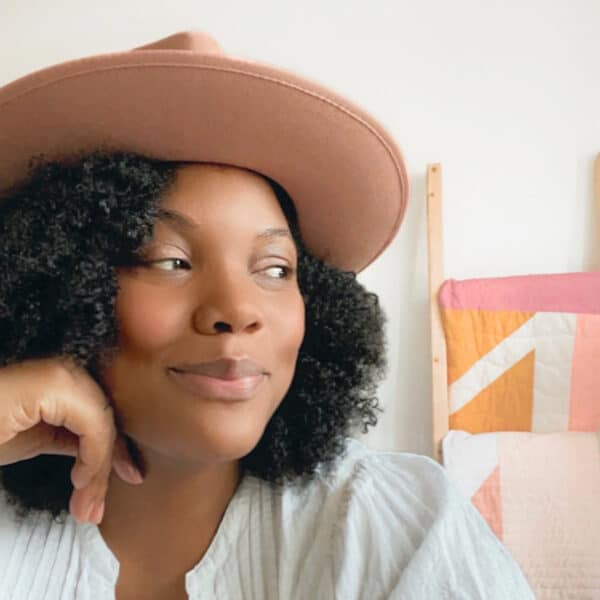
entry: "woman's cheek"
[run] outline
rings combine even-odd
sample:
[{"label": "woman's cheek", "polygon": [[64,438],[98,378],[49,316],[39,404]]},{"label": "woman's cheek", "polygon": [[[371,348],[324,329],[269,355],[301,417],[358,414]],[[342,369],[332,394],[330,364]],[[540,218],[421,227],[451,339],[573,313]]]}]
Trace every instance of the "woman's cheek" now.
[{"label": "woman's cheek", "polygon": [[305,332],[305,307],[301,296],[297,296],[292,303],[286,305],[287,310],[281,313],[280,320],[280,325],[281,331],[285,332],[285,343],[287,352],[287,356],[293,355],[297,355],[303,340]]},{"label": "woman's cheek", "polygon": [[174,303],[172,298],[167,298],[153,290],[142,290],[138,291],[124,290],[117,302],[116,309],[119,322],[121,343],[126,347],[136,346],[141,349],[158,348],[169,342],[179,330],[185,312]]}]

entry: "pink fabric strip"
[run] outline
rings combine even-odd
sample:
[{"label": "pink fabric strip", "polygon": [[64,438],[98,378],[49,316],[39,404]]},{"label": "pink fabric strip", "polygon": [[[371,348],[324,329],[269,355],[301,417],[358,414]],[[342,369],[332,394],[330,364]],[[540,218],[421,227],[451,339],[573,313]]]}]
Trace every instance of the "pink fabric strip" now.
[{"label": "pink fabric strip", "polygon": [[598,400],[600,385],[600,315],[579,315],[577,321],[577,329],[573,353],[569,419],[569,430],[578,431],[595,431],[600,429],[600,404]]},{"label": "pink fabric strip", "polygon": [[561,312],[595,314],[600,313],[600,271],[571,273],[526,275],[497,278],[487,278],[460,280],[450,279],[445,281],[440,288],[439,297],[440,308],[445,309],[505,310],[533,312]]}]

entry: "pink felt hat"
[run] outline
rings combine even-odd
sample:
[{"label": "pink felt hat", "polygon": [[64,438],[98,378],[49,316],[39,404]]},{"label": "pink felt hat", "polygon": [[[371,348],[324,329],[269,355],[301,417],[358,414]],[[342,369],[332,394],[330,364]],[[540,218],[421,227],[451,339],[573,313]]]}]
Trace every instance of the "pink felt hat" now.
[{"label": "pink felt hat", "polygon": [[0,87],[0,198],[25,180],[31,157],[41,154],[51,160],[101,148],[132,151],[163,160],[225,163],[265,174],[284,187],[296,205],[301,231],[307,248],[319,258],[338,267],[359,272],[377,258],[395,236],[406,211],[408,182],[403,156],[390,133],[366,111],[330,89],[290,71],[259,62],[226,56],[216,41],[205,32],[183,32],[128,51],[89,56],[41,69]]}]

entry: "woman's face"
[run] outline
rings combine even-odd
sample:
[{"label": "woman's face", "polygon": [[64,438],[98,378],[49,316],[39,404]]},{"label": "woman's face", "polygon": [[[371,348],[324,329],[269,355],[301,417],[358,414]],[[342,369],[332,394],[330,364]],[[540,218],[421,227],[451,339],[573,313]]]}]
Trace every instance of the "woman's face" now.
[{"label": "woman's face", "polygon": [[[296,278],[297,254],[287,221],[269,184],[257,174],[234,167],[199,163],[179,167],[175,186],[163,200],[160,207],[180,216],[160,218],[155,225],[153,238],[140,250],[144,264],[118,271],[119,289],[116,307],[119,329],[119,351],[101,374],[111,393],[123,430],[141,450],[189,464],[235,460],[249,453],[256,446],[269,420],[291,384],[304,331],[304,306]],[[223,361],[213,366],[200,364],[219,359],[247,359],[256,365]],[[189,374],[195,364],[204,374]]]}]

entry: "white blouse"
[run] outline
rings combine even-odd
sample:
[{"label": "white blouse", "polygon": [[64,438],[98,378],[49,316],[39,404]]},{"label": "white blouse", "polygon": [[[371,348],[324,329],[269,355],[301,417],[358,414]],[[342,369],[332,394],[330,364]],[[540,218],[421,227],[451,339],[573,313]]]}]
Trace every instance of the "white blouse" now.
[{"label": "white blouse", "polygon": [[[410,453],[387,453],[374,451],[348,437],[347,451],[329,476],[321,472],[311,483],[277,488],[251,476],[244,477],[229,504],[215,536],[203,558],[184,576],[187,595],[194,600],[385,600],[390,599],[425,600],[463,599],[510,600],[535,599],[518,565],[467,498],[450,483],[442,467],[428,457]],[[63,523],[56,523],[48,513],[35,516],[19,525],[10,518],[14,510],[0,489],[0,598],[4,600],[113,600],[120,565],[93,523],[78,523],[69,514]]]}]

